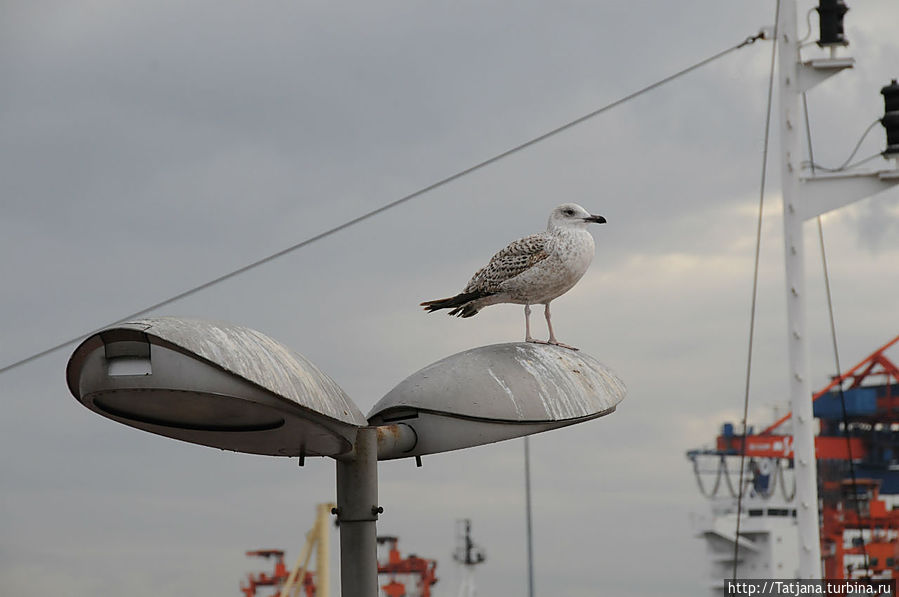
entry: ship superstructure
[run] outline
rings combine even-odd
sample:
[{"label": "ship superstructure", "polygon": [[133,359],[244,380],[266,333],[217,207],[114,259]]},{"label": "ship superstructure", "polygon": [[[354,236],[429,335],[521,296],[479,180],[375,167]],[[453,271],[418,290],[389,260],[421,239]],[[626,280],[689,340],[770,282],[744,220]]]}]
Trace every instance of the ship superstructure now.
[{"label": "ship superstructure", "polygon": [[[827,578],[899,578],[899,370],[885,352],[899,343],[899,335],[815,393],[812,399],[814,417],[820,431],[814,439],[818,473],[819,517],[823,575]],[[750,427],[747,434],[730,423],[724,423],[712,449],[688,451],[701,492],[709,499],[709,511],[693,516],[694,531],[706,541],[713,590],[719,595],[725,578],[744,578],[799,578],[798,557],[797,501],[793,473],[793,442],[789,427],[790,415],[786,415],[756,434]],[[741,462],[743,485],[739,547],[735,547],[738,496],[740,492]]]}]

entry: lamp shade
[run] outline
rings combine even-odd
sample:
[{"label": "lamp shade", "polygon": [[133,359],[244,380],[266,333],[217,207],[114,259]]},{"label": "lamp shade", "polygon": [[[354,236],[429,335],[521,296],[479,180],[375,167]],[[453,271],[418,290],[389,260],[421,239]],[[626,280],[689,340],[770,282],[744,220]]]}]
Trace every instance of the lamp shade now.
[{"label": "lamp shade", "polygon": [[67,383],[72,394],[86,407],[104,416],[133,427],[180,440],[238,452],[286,456],[337,456],[351,451],[357,428],[366,425],[366,419],[340,387],[307,359],[260,332],[235,325],[191,319],[164,317],[137,320],[109,327],[90,336],[73,352],[67,367]]}]

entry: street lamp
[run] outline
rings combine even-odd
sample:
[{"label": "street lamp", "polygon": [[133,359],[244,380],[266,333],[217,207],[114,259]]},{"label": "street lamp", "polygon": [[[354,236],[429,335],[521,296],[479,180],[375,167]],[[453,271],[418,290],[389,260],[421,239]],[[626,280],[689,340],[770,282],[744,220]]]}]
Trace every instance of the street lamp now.
[{"label": "street lamp", "polygon": [[340,526],[342,594],[347,597],[377,596],[376,522],[381,511],[377,496],[377,461],[431,454],[497,442],[590,420],[613,412],[626,393],[623,383],[599,361],[580,351],[529,343],[511,343],[480,347],[447,357],[409,376],[379,401],[367,418],[332,379],[301,355],[257,331],[234,325],[164,316],[114,325],[89,337],[73,352],[67,367],[67,383],[72,394],[86,407],[120,423],[183,441],[240,452],[291,457],[328,456],[337,461],[337,516]]}]

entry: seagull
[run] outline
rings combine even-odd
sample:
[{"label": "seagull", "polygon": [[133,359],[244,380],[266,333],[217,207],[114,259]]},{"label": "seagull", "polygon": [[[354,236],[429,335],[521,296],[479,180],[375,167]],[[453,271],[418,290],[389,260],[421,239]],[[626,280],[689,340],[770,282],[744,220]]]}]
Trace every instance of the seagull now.
[{"label": "seagull", "polygon": [[[524,304],[526,329],[525,342],[548,344],[578,350],[557,340],[551,323],[550,302],[572,288],[586,272],[594,256],[594,240],[587,228],[588,223],[606,223],[604,216],[592,215],[579,205],[572,203],[565,203],[553,209],[549,217],[546,231],[516,240],[494,255],[486,266],[477,271],[462,291],[453,297],[422,302],[421,306],[428,312],[451,308],[448,314],[467,318],[475,315],[484,307],[500,303]],[[529,320],[531,305],[543,304],[549,335],[549,341],[536,340],[531,336]]]}]

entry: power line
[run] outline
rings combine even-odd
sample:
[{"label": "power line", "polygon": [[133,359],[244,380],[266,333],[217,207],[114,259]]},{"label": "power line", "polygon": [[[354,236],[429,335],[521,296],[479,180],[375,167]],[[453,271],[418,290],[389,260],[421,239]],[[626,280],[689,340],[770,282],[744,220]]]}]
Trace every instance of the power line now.
[{"label": "power line", "polygon": [[[816,219],[823,274],[826,302],[829,319],[836,376],[838,380],[842,375],[836,329],[828,264],[825,247],[822,216],[818,215]],[[854,500],[855,513],[858,520],[862,520],[862,509],[858,495],[858,485],[852,449],[852,434],[846,406],[846,401],[842,381],[837,386],[840,399],[842,423],[846,441],[847,457]],[[802,98],[811,173],[815,174],[816,165],[814,159],[810,120],[806,93],[802,93]],[[875,120],[864,132],[850,156],[838,170],[844,168],[854,156],[864,139],[870,131],[879,121]],[[865,574],[868,575],[870,568],[870,561],[866,543],[862,541],[862,551]]]},{"label": "power line", "polygon": [[[828,172],[841,172],[851,168],[855,167],[882,155],[880,152],[869,157],[854,163],[850,163],[857,153],[866,137],[876,125],[880,124],[880,120],[874,120],[864,131],[850,155],[840,166],[833,168],[826,167],[816,163],[815,162],[810,148],[810,160],[802,165],[809,165],[813,175],[816,169]],[[806,112],[806,122],[808,122],[808,109],[807,105],[806,94],[803,93],[803,105]]]},{"label": "power line", "polygon": [[133,319],[218,284],[341,231],[484,168],[580,124],[704,66],[733,52],[763,39],[764,35],[760,33],[750,36],[738,44],[721,51],[707,58],[593,111],[487,159],[409,194],[291,246],[161,301],[127,315],[99,328],[64,341],[0,368],[0,374],[48,355],[95,333],[111,325]]},{"label": "power line", "polygon": [[[744,488],[744,469],[748,428],[747,423],[749,406],[751,373],[757,299],[764,200],[767,178],[767,167],[775,71],[777,44],[773,44],[770,67],[764,137],[764,145],[761,169],[758,213],[751,303],[746,372],[744,392],[742,426],[742,437],[740,455],[739,484],[737,495],[737,510],[733,560],[732,578],[736,582],[739,562],[739,546]],[[773,38],[777,38],[779,28],[780,0],[777,0],[775,11],[776,15]]]}]

